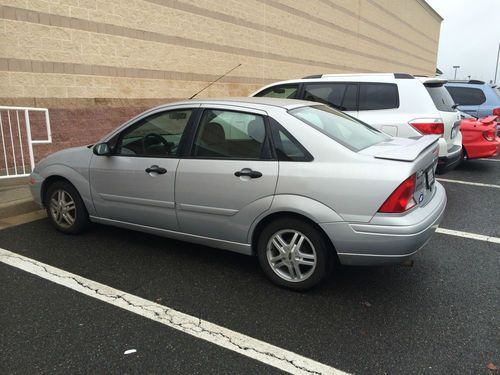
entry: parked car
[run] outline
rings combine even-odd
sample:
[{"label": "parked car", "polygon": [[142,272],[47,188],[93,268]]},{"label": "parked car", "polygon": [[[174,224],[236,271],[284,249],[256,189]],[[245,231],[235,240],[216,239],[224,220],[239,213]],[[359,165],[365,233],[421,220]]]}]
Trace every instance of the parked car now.
[{"label": "parked car", "polygon": [[464,112],[461,112],[462,119],[460,129],[463,138],[463,153],[464,159],[470,159],[494,157],[500,152],[500,139],[497,135],[497,116],[488,116],[479,119]]},{"label": "parked car", "polygon": [[440,134],[438,173],[445,173],[459,164],[461,157],[462,138],[459,131],[460,117],[449,94],[443,86],[446,81],[433,78],[421,77],[416,78],[410,74],[392,73],[380,73],[378,74],[327,74],[311,76],[300,79],[274,83],[256,91],[250,96],[289,98],[309,100],[327,104],[348,114],[392,136],[411,138],[427,134]]},{"label": "parked car", "polygon": [[493,115],[500,116],[500,93],[499,88],[494,85],[486,84],[485,82],[476,80],[471,80],[467,81],[448,81],[445,86],[454,100],[458,105],[459,110],[475,117],[479,118]]},{"label": "parked car", "polygon": [[221,100],[195,100],[160,106],[143,113],[124,124],[94,145],[68,149],[54,153],[38,163],[30,177],[33,198],[47,209],[49,219],[58,230],[67,233],[79,233],[91,222],[113,225],[251,255],[256,254],[265,273],[276,284],[294,289],[304,289],[314,286],[326,277],[332,263],[355,265],[370,265],[402,262],[419,250],[434,232],[444,213],[446,202],[445,190],[434,178],[439,136],[426,136],[415,139],[394,138],[325,105],[303,101],[266,98],[230,98]]}]

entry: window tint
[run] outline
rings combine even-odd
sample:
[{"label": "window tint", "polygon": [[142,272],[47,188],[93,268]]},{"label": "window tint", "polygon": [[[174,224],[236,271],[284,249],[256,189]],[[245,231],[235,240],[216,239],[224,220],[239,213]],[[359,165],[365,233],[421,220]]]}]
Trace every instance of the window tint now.
[{"label": "window tint", "polygon": [[399,107],[399,96],[398,89],[396,84],[380,83],[360,83],[359,104],[359,110],[377,110],[397,108]]},{"label": "window tint", "polygon": [[188,109],[158,113],[148,117],[129,127],[121,134],[117,144],[116,155],[125,155],[161,157],[176,156],[181,137],[188,122],[194,110]]},{"label": "window tint", "polygon": [[322,105],[315,106],[301,107],[296,109],[290,110],[289,113],[309,125],[345,146],[355,151],[359,151],[363,149],[386,140],[390,140],[390,137],[371,127],[343,113]]},{"label": "window tint", "polygon": [[455,103],[450,95],[443,85],[432,85],[430,86],[425,86],[430,95],[436,107],[439,111],[450,112],[455,112],[454,105]]},{"label": "window tint", "polygon": [[326,104],[343,111],[351,111],[356,110],[357,85],[350,83],[311,83],[309,84],[305,84],[304,93],[304,100],[314,101]]},{"label": "window tint", "polygon": [[270,88],[264,90],[260,92],[255,95],[257,97],[268,97],[283,98],[292,99],[296,97],[298,90],[298,84],[288,84],[284,85],[274,86]]},{"label": "window tint", "polygon": [[449,86],[445,88],[449,91],[454,102],[461,105],[479,105],[485,102],[486,98],[482,90],[474,88],[456,87]]},{"label": "window tint", "polygon": [[266,137],[264,118],[261,116],[247,113],[218,110],[205,110],[202,117],[195,139],[192,156],[214,158],[241,159],[251,159],[268,158],[269,154],[265,151]]}]

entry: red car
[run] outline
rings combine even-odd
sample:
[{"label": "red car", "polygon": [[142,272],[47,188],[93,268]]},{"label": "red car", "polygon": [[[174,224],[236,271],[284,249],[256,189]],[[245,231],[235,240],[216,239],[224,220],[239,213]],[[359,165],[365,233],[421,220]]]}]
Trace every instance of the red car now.
[{"label": "red car", "polygon": [[462,134],[462,139],[464,154],[464,158],[469,159],[484,158],[493,157],[500,153],[500,139],[497,135],[497,121],[498,116],[489,116],[478,119],[465,113],[461,112],[462,119],[460,127],[460,130]]}]

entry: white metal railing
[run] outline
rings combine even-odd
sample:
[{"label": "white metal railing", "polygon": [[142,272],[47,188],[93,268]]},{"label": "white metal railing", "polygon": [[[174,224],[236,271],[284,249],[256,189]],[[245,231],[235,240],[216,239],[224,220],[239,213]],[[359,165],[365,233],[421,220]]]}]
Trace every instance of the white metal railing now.
[{"label": "white metal railing", "polygon": [[[48,109],[44,108],[22,107],[0,106],[0,132],[5,170],[0,172],[0,179],[29,176],[35,165],[33,149],[33,144],[48,144],[52,143],[52,137]],[[40,112],[44,113],[45,126],[47,137],[46,139],[34,140],[32,139],[30,119],[30,112]],[[20,113],[24,118],[26,142],[23,139],[21,128]],[[27,159],[25,153],[24,144],[26,144],[28,149],[29,165],[27,165]],[[8,145],[12,150],[7,151]],[[4,124],[6,128],[4,131]],[[0,170],[3,169],[1,165]]]}]

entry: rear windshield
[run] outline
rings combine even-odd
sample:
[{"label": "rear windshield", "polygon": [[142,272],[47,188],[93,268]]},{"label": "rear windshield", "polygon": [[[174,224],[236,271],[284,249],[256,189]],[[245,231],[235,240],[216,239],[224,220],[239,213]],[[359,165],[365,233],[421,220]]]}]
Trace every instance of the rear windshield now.
[{"label": "rear windshield", "polygon": [[425,86],[430,95],[434,103],[439,111],[450,112],[455,112],[454,104],[455,104],[450,94],[442,84],[438,86]]},{"label": "rear windshield", "polygon": [[308,125],[316,129],[343,145],[354,151],[358,151],[376,144],[390,139],[390,137],[366,124],[359,121],[348,115],[323,105],[317,105],[297,108],[289,111],[289,113]]}]

